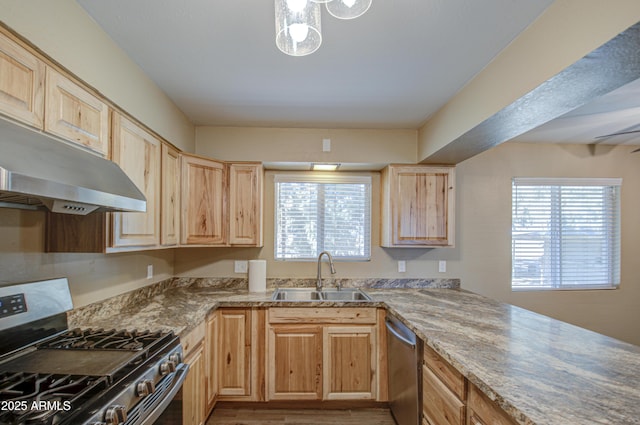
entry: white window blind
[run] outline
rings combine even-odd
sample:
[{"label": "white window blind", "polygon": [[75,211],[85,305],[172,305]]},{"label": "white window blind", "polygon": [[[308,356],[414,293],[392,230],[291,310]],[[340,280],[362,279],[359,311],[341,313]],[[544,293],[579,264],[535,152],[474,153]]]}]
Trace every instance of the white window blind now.
[{"label": "white window blind", "polygon": [[514,178],[512,185],[512,289],[600,289],[618,287],[620,278],[620,191],[621,179],[572,179]]},{"label": "white window blind", "polygon": [[341,176],[332,175],[320,176],[315,175],[275,175],[276,226],[275,233],[275,258],[281,260],[298,260],[315,259],[323,251],[329,251],[335,259],[360,260],[370,260],[370,234],[371,208],[370,204],[371,178],[366,176]]}]

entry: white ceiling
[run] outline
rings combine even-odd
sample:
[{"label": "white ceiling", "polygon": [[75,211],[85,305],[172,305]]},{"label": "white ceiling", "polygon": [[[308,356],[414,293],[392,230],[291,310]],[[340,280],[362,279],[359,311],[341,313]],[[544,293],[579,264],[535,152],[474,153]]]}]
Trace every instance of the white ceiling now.
[{"label": "white ceiling", "polygon": [[289,57],[275,47],[274,8],[273,0],[252,1],[232,0],[77,0],[122,49],[143,69],[196,125],[340,128],[417,128],[491,61],[493,57],[540,15],[553,0],[374,0],[371,9],[363,16],[351,21],[341,21],[332,17],[324,9],[322,17],[323,44],[316,53],[303,57]]}]

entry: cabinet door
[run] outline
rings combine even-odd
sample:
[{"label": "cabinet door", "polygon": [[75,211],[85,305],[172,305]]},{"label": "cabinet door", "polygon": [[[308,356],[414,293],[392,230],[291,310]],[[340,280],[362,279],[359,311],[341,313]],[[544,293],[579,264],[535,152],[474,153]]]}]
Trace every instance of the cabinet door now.
[{"label": "cabinet door", "polygon": [[324,330],[324,356],[323,387],[324,399],[376,399],[376,366],[377,362],[376,349],[376,326],[326,326]]},{"label": "cabinet door", "polygon": [[122,115],[115,113],[113,117],[113,161],[117,163],[143,193],[147,200],[147,211],[143,213],[113,213],[113,239],[112,244],[114,248],[134,246],[158,246],[160,239],[160,180],[161,142],[149,133]]},{"label": "cabinet door", "polygon": [[185,363],[189,364],[190,369],[182,387],[183,403],[183,424],[190,425],[200,425],[204,424],[205,416],[205,397],[204,374],[205,370],[204,365],[203,350],[202,346],[185,359]]},{"label": "cabinet door", "polygon": [[97,97],[51,68],[47,66],[46,75],[46,96],[45,131],[51,133],[88,148],[104,156],[109,157],[109,107]]},{"label": "cabinet door", "polygon": [[383,246],[423,247],[430,246],[452,246],[454,242],[454,169],[449,167],[401,166],[389,166],[383,173],[383,190],[382,233],[381,238]]},{"label": "cabinet door", "polygon": [[218,391],[220,396],[246,396],[251,395],[251,309],[225,309],[219,311],[218,336]]},{"label": "cabinet door", "polygon": [[262,178],[263,170],[261,164],[244,163],[234,163],[229,165],[229,236],[230,245],[262,246]]},{"label": "cabinet door", "polygon": [[40,129],[43,128],[44,94],[45,64],[21,46],[4,34],[0,33],[0,113]]},{"label": "cabinet door", "polygon": [[166,143],[162,143],[162,149],[161,176],[162,180],[161,199],[161,244],[165,246],[177,245],[179,240],[180,216],[180,168],[179,151]]},{"label": "cabinet door", "polygon": [[206,411],[207,415],[214,407],[218,393],[217,368],[217,350],[216,350],[218,339],[218,313],[216,312],[207,320],[205,339],[205,351],[206,357],[205,362],[206,372],[205,376],[206,386],[206,391],[207,407]]},{"label": "cabinet door", "polygon": [[225,164],[211,160],[194,156],[182,154],[182,194],[181,198],[182,208],[182,215],[181,244],[226,245],[226,240],[226,175]]},{"label": "cabinet door", "polygon": [[290,326],[272,326],[268,327],[267,358],[268,400],[320,400],[322,396],[322,364],[323,360],[322,347],[322,327],[316,326],[294,325]]},{"label": "cabinet door", "polygon": [[430,369],[424,365],[422,369],[423,377],[422,381],[423,385],[422,389],[423,411],[424,416],[431,425],[465,425],[465,405]]},{"label": "cabinet door", "polygon": [[474,385],[470,384],[468,392],[468,424],[481,425],[487,424],[496,425],[515,425],[517,422],[508,415],[503,409],[490,399]]}]

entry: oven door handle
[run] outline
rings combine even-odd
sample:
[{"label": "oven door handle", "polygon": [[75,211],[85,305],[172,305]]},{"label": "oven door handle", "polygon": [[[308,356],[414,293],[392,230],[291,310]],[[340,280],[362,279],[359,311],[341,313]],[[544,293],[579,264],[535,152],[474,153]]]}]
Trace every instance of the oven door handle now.
[{"label": "oven door handle", "polygon": [[155,407],[154,410],[147,414],[144,419],[139,425],[152,425],[156,420],[160,416],[173,400],[175,396],[181,388],[183,383],[187,376],[189,368],[189,364],[183,363],[176,368],[171,388],[164,395],[162,402]]}]

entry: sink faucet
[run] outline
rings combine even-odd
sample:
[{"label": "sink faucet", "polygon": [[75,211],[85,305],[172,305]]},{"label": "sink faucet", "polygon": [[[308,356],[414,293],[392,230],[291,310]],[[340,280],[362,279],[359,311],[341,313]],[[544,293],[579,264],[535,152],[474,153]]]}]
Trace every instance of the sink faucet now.
[{"label": "sink faucet", "polygon": [[318,258],[317,269],[317,275],[316,290],[321,292],[322,288],[321,265],[321,260],[323,255],[327,255],[330,266],[331,274],[335,274],[336,272],[332,258],[331,254],[327,251],[324,251],[319,254]]}]

